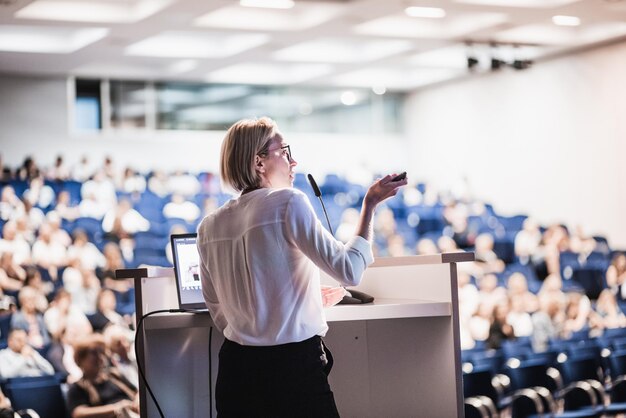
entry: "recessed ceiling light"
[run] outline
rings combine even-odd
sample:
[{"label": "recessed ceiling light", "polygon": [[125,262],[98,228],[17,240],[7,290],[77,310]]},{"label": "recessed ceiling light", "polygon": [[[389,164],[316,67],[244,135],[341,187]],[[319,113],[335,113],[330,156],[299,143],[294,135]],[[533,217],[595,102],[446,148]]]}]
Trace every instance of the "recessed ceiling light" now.
[{"label": "recessed ceiling light", "polygon": [[430,18],[442,18],[446,16],[446,13],[444,9],[432,7],[417,7],[413,6],[405,9],[405,13],[409,16],[413,17]]},{"label": "recessed ceiling light", "polygon": [[387,91],[385,87],[383,86],[373,86],[372,89],[373,92],[378,95],[384,95],[386,92]]},{"label": "recessed ceiling light", "polygon": [[346,91],[342,93],[340,97],[341,103],[347,106],[351,106],[357,103],[357,98],[354,92],[350,91]]},{"label": "recessed ceiling light", "polygon": [[560,15],[552,16],[552,20],[554,24],[561,26],[579,26],[581,22],[580,18],[573,16]]},{"label": "recessed ceiling light", "polygon": [[16,25],[0,25],[0,51],[39,53],[57,53],[66,54],[74,52],[105,37],[109,33],[109,29],[103,28],[72,28]]},{"label": "recessed ceiling light", "polygon": [[277,9],[288,9],[293,8],[295,4],[293,0],[240,0],[240,5],[246,7],[270,8]]}]

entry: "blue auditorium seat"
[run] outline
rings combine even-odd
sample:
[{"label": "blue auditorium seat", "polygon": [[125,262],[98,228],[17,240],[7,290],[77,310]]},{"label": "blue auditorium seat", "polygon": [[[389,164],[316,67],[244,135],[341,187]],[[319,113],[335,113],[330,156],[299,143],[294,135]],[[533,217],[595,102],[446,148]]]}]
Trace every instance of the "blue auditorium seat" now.
[{"label": "blue auditorium seat", "polygon": [[41,418],[68,418],[68,413],[62,391],[60,382],[53,376],[44,376],[37,378],[29,378],[25,380],[12,379],[4,385],[5,394],[11,401],[14,410],[31,409],[38,413]]},{"label": "blue auditorium seat", "polygon": [[65,180],[59,190],[64,190],[68,192],[70,196],[70,205],[74,206],[79,204],[81,201],[81,193],[82,183],[77,181],[71,180]]}]

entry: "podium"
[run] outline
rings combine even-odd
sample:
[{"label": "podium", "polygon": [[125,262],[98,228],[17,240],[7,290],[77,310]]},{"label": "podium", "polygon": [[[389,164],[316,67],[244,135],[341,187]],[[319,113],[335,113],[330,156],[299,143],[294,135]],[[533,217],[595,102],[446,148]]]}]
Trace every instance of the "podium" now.
[{"label": "podium", "polygon": [[[464,409],[460,351],[457,282],[457,263],[474,260],[474,253],[446,253],[435,255],[379,258],[366,270],[362,282],[355,288],[376,297],[374,303],[362,305],[339,305],[325,309],[329,330],[324,339],[336,360],[329,379],[342,418],[411,418],[464,417]],[[214,392],[218,365],[218,355],[224,336],[215,328],[208,313],[164,313],[146,317],[137,342],[140,363],[144,368],[146,378],[166,417],[204,418],[216,415],[211,388]],[[117,270],[117,278],[134,278],[137,317],[162,309],[176,309],[178,305],[173,270],[168,268],[148,267],[135,269]],[[139,389],[142,418],[159,417],[158,412],[152,400],[148,397],[145,385],[141,381]],[[322,273],[321,283],[336,285],[334,280]]]}]

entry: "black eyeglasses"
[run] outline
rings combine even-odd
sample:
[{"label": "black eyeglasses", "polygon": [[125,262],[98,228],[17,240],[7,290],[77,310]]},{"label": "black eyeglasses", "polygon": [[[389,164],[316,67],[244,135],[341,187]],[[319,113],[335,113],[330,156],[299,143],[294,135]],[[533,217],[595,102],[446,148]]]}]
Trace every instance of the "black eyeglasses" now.
[{"label": "black eyeglasses", "polygon": [[290,145],[286,145],[277,149],[271,150],[268,149],[266,153],[268,153],[272,151],[281,150],[283,155],[287,157],[288,161],[292,161],[292,156],[290,148]]}]

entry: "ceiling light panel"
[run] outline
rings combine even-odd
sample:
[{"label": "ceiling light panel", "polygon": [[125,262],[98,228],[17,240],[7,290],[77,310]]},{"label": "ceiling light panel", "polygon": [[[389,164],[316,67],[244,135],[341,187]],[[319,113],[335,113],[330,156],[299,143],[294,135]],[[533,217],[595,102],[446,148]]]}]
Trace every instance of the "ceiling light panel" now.
[{"label": "ceiling light panel", "polygon": [[336,17],[344,10],[345,6],[340,4],[304,2],[297,2],[294,8],[284,10],[251,8],[235,6],[224,7],[199,17],[193,21],[196,26],[233,29],[273,31],[301,31],[319,25]]},{"label": "ceiling light panel", "polygon": [[446,16],[446,13],[444,9],[432,7],[422,7],[413,6],[405,8],[405,14],[411,17],[430,18],[442,18]]},{"label": "ceiling light panel", "polygon": [[475,31],[487,29],[508,22],[508,15],[501,13],[466,13],[462,15],[450,16],[443,19],[412,18],[402,14],[391,15],[365,22],[354,27],[353,31],[358,34],[374,36],[405,37],[440,39],[467,35]]},{"label": "ceiling light panel", "polygon": [[233,55],[266,43],[269,39],[269,35],[259,34],[241,34],[219,33],[189,32],[167,31],[140,41],[127,47],[124,54],[128,55],[162,57],[197,58],[221,58]]},{"label": "ceiling light panel", "polygon": [[36,0],[15,13],[15,17],[25,19],[106,23],[130,23],[137,22],[154,14],[171,4],[173,0],[152,0],[106,1],[62,0]]},{"label": "ceiling light panel", "polygon": [[603,41],[620,36],[626,35],[626,23],[622,22],[608,22],[610,23],[588,25],[576,27],[556,26],[552,24],[538,24],[521,26],[516,28],[501,32],[495,35],[495,40],[499,42],[562,46],[577,45],[584,45]]},{"label": "ceiling light panel", "polygon": [[245,63],[227,67],[211,72],[206,78],[208,82],[231,83],[260,84],[292,84],[306,81],[310,79],[328,74],[333,70],[332,66],[325,64],[294,64],[290,65],[284,64],[254,63]]},{"label": "ceiling light panel", "polygon": [[575,16],[557,15],[552,17],[552,20],[554,24],[561,26],[579,26],[581,22],[580,18]]},{"label": "ceiling light panel", "polygon": [[288,9],[293,8],[295,4],[293,0],[240,0],[240,5],[246,7],[268,8],[275,9]]},{"label": "ceiling light panel", "polygon": [[0,51],[24,52],[37,53],[59,53],[64,54],[71,53],[78,50],[103,38],[108,34],[109,30],[104,28],[72,28],[29,26],[22,26],[0,25]]},{"label": "ceiling light panel", "polygon": [[442,69],[418,69],[407,71],[406,69],[388,68],[376,68],[372,67],[354,71],[337,76],[331,80],[332,84],[340,86],[370,88],[374,86],[385,85],[388,89],[399,90],[409,90],[437,82],[443,81],[458,77],[465,74],[465,70]]},{"label": "ceiling light panel", "polygon": [[456,3],[473,4],[478,5],[503,7],[530,8],[554,8],[578,2],[579,0],[455,0]]},{"label": "ceiling light panel", "polygon": [[403,40],[350,40],[334,38],[324,38],[313,41],[297,44],[280,50],[273,54],[273,57],[278,60],[301,62],[323,62],[338,63],[365,62],[374,60],[407,51],[413,47],[412,42]]}]

